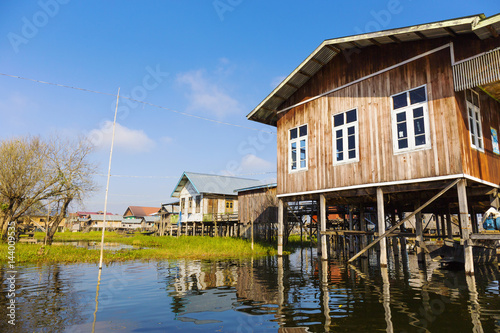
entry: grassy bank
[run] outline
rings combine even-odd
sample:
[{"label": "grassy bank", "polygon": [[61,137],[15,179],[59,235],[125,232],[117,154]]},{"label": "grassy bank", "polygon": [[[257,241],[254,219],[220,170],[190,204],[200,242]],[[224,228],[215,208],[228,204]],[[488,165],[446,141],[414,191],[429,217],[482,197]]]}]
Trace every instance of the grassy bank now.
[{"label": "grassy bank", "polygon": [[[252,251],[250,241],[235,238],[191,237],[156,237],[140,235],[126,236],[107,231],[105,238],[105,242],[115,242],[149,248],[144,249],[105,251],[104,258],[106,263],[112,262],[134,260],[152,260],[186,258],[192,259],[223,258],[238,258],[250,256],[271,255],[276,253],[274,246],[268,246],[256,243]],[[17,243],[16,248],[16,263],[46,263],[57,262],[62,263],[89,262],[98,262],[100,254],[99,250],[89,250],[68,245],[56,245],[44,247],[38,244],[29,244]],[[63,241],[80,240],[100,242],[101,232],[91,232],[89,233],[57,233],[54,241]],[[8,254],[8,244],[0,244],[0,262],[6,262]],[[38,233],[34,236],[38,239],[43,239],[43,233]]]}]

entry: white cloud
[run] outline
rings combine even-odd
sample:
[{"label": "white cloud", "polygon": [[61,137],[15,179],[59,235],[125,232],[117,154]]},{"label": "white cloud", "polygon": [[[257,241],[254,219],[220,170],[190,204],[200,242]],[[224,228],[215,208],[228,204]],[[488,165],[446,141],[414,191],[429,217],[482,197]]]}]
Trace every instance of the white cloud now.
[{"label": "white cloud", "polygon": [[[155,142],[146,135],[143,130],[137,130],[131,129],[117,123],[116,122],[114,148],[120,148],[125,151],[133,153],[148,152],[154,148]],[[111,143],[113,122],[108,120],[101,125],[99,129],[92,130],[87,137],[95,145],[99,148],[109,149]]]},{"label": "white cloud", "polygon": [[206,72],[202,70],[198,70],[180,74],[176,77],[178,82],[189,86],[190,90],[186,95],[189,100],[188,110],[196,112],[208,112],[220,118],[232,114],[239,112],[241,108],[237,100],[232,97],[219,86],[207,78]]},{"label": "white cloud", "polygon": [[271,88],[274,89],[287,77],[285,76],[278,76],[273,78],[270,83]]},{"label": "white cloud", "polygon": [[256,156],[252,154],[246,154],[241,160],[240,165],[241,173],[251,173],[270,172],[276,170],[276,165],[270,162]]},{"label": "white cloud", "polygon": [[159,140],[162,144],[167,145],[168,145],[174,142],[174,138],[166,136],[162,137]]}]

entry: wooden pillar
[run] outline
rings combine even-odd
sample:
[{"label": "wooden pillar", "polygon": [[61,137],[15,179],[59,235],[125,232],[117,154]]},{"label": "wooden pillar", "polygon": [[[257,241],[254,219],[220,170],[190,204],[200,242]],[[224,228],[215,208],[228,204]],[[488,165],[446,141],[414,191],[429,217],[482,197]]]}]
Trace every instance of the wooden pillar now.
[{"label": "wooden pillar", "polygon": [[[425,262],[425,254],[423,246],[424,241],[423,234],[423,227],[422,216],[421,212],[418,212],[415,216],[416,239],[416,243],[417,249],[416,248],[418,262]],[[420,200],[417,200],[417,202],[415,205],[415,210],[419,208],[420,206]]]},{"label": "wooden pillar", "polygon": [[[399,257],[398,238],[399,237],[392,237],[391,241],[392,243],[393,253],[394,257]],[[395,225],[396,223],[396,210],[394,209],[392,209],[391,214],[391,225]]]},{"label": "wooden pillar", "polygon": [[[353,231],[353,209],[352,205],[350,205],[348,206],[349,212],[348,218],[349,220],[349,230]],[[351,235],[349,237],[349,256],[355,255],[354,254],[354,237],[355,236]]]},{"label": "wooden pillar", "polygon": [[[366,228],[365,214],[365,209],[363,205],[360,205],[359,210],[360,208],[359,220],[360,230],[363,231],[367,231]],[[362,249],[366,247],[367,243],[367,235],[361,235],[361,247]]]},{"label": "wooden pillar", "polygon": [[[377,191],[377,206],[378,226],[378,230],[380,236],[385,232],[386,227],[385,224],[385,217],[384,204],[383,191],[381,187],[378,187],[376,191]],[[387,259],[386,238],[382,238],[379,243],[380,247],[380,267],[387,267]]]},{"label": "wooden pillar", "polygon": [[459,219],[461,223],[462,237],[464,246],[465,266],[465,273],[468,275],[474,275],[473,253],[470,236],[472,232],[471,224],[469,218],[467,201],[466,186],[466,179],[461,179],[457,185],[458,196],[459,206]]},{"label": "wooden pillar", "polygon": [[251,249],[254,250],[254,222],[252,218],[251,223]]},{"label": "wooden pillar", "polygon": [[280,198],[278,198],[278,231],[277,229],[278,235],[277,239],[278,247],[278,256],[282,256],[283,254],[283,239],[284,219],[284,215],[283,217],[284,209],[283,200]]},{"label": "wooden pillar", "polygon": [[320,225],[321,231],[320,235],[321,243],[321,259],[323,260],[327,260],[328,258],[327,245],[327,238],[325,234],[322,233],[327,231],[326,230],[326,199],[324,194],[320,194]]},{"label": "wooden pillar", "polygon": [[498,210],[500,207],[500,199],[498,194],[498,190],[494,190],[494,193],[492,194],[490,194],[490,206],[493,207]]},{"label": "wooden pillar", "polygon": [[446,214],[446,224],[447,234],[447,238],[451,240],[453,239],[453,230],[451,218],[451,215],[449,207],[448,206],[448,210]]}]

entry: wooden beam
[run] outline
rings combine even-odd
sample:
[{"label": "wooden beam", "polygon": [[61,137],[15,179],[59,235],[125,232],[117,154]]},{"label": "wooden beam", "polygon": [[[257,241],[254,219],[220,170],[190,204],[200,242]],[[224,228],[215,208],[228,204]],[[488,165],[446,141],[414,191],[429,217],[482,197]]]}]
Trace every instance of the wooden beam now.
[{"label": "wooden beam", "polygon": [[330,45],[326,45],[324,46],[331,50],[337,53],[339,53],[343,51],[339,48],[335,46]]},{"label": "wooden beam", "polygon": [[461,179],[456,179],[444,189],[437,194],[413,212],[408,216],[393,226],[383,234],[378,237],[367,246],[347,261],[350,262],[349,263],[353,261],[368,250],[375,245],[389,234],[393,232],[397,228],[421,211],[430,204],[457,184]]},{"label": "wooden beam", "polygon": [[492,25],[488,25],[487,28],[493,36],[493,37],[498,38],[499,36],[498,32],[495,29]]},{"label": "wooden beam", "polygon": [[403,42],[402,41],[396,37],[391,35],[388,35],[390,36],[386,36],[388,37],[395,42],[399,44]]},{"label": "wooden beam", "polygon": [[415,31],[414,34],[415,34],[422,39],[427,39],[429,38],[422,33],[418,31]]},{"label": "wooden beam", "polygon": [[309,74],[308,74],[301,70],[300,70],[296,73],[298,73],[309,78],[313,76]]},{"label": "wooden beam", "polygon": [[312,61],[322,66],[326,65],[322,62],[314,58],[311,58],[311,62]]},{"label": "wooden beam", "polygon": [[373,38],[371,38],[368,40],[377,46],[381,47],[383,44],[382,44]]},{"label": "wooden beam", "polygon": [[458,36],[452,29],[448,27],[444,27],[443,29],[450,35],[454,37],[457,37]]},{"label": "wooden beam", "polygon": [[299,87],[289,82],[286,82],[285,85],[287,85],[297,90],[299,89]]}]

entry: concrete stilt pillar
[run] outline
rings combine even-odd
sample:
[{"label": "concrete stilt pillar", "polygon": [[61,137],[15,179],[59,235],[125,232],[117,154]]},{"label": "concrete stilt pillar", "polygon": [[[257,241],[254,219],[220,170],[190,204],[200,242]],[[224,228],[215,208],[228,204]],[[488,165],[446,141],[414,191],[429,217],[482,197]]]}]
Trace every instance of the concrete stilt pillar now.
[{"label": "concrete stilt pillar", "polygon": [[[383,234],[386,230],[385,218],[384,203],[383,192],[382,188],[378,187],[377,190],[377,207],[378,225],[378,229],[379,235]],[[379,243],[380,247],[380,267],[387,267],[388,260],[387,259],[387,249],[386,238],[382,238]]]},{"label": "concrete stilt pillar", "polygon": [[466,181],[467,180],[463,179],[458,182],[457,186],[459,206],[459,219],[461,223],[462,237],[463,242],[464,246],[465,266],[465,273],[468,275],[474,275],[473,255],[473,251],[470,236],[472,232],[471,221],[470,223],[469,217],[467,201],[466,186]]},{"label": "concrete stilt pillar", "polygon": [[321,230],[319,237],[321,240],[321,259],[323,260],[327,260],[328,258],[327,245],[327,236],[322,232],[326,232],[326,199],[324,195],[325,194],[320,194],[320,232]]},{"label": "concrete stilt pillar", "polygon": [[284,215],[283,217],[284,209],[283,201],[280,197],[278,200],[278,247],[277,252],[278,250],[278,256],[282,256],[283,254],[283,244],[284,224]]}]

